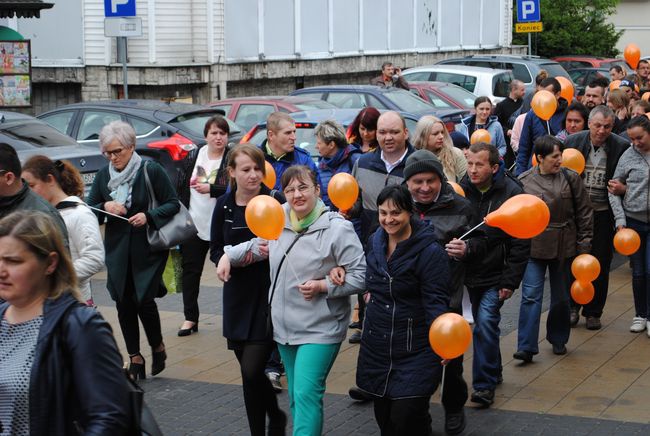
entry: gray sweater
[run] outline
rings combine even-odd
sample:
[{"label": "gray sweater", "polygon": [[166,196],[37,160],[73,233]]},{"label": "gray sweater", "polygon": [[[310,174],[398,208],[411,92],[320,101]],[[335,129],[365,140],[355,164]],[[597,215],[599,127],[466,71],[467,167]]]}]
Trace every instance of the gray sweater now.
[{"label": "gray sweater", "polygon": [[[340,343],[345,339],[350,315],[350,295],[359,293],[365,290],[365,276],[366,262],[362,246],[351,223],[335,212],[325,212],[310,226],[289,252],[278,271],[278,266],[287,249],[297,235],[292,229],[289,220],[289,206],[284,204],[286,223],[282,233],[278,240],[269,242],[269,257],[272,287],[277,275],[277,281],[271,307],[274,340],[282,344],[297,345],[310,343],[319,344],[329,344]],[[306,301],[297,286],[313,279],[327,279],[329,292],[320,294],[310,301]],[[334,286],[327,277],[331,269],[339,265],[346,270],[345,283],[341,286]]]},{"label": "gray sweater", "polygon": [[617,179],[628,186],[624,196],[618,196],[608,193],[609,200],[615,219],[615,226],[626,226],[626,216],[646,223],[650,222],[650,165],[644,155],[632,146],[627,149],[621,156],[612,178]]}]

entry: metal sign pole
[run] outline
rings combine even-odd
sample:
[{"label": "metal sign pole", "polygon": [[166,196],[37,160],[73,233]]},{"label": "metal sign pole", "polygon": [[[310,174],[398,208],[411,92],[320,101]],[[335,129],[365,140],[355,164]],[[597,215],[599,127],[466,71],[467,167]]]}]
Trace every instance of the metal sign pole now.
[{"label": "metal sign pole", "polygon": [[128,100],[128,92],[127,55],[127,37],[117,37],[118,51],[118,56],[119,60],[122,64],[123,88],[124,98]]},{"label": "metal sign pole", "polygon": [[532,45],[531,38],[531,34],[529,31],[528,36],[528,55],[531,56],[532,56]]}]

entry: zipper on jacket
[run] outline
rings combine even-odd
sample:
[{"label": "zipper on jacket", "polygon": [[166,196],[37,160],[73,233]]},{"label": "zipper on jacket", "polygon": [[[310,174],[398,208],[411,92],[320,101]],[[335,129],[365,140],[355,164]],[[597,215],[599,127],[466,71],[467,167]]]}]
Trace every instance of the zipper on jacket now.
[{"label": "zipper on jacket", "polygon": [[408,352],[411,352],[412,348],[412,340],[413,336],[412,331],[413,320],[412,318],[408,318],[407,337],[407,347],[406,347]]},{"label": "zipper on jacket", "polygon": [[393,340],[395,325],[395,301],[392,290],[392,284],[393,278],[384,270],[385,274],[388,276],[389,282],[389,292],[393,305],[391,319],[391,327],[389,347],[389,368],[386,377],[385,385],[384,390],[382,396],[385,396],[387,391],[390,374],[392,372],[393,360],[392,362]]}]

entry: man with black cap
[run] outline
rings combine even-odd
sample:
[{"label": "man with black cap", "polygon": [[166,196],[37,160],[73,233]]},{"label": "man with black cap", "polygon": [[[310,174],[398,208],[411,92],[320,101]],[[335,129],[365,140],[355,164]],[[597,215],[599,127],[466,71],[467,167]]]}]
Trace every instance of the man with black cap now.
[{"label": "man with black cap", "polygon": [[[450,299],[450,310],[462,315],[462,303],[465,262],[473,260],[485,245],[480,232],[473,233],[474,237],[466,241],[457,239],[479,222],[477,215],[468,200],[456,193],[445,177],[442,164],[432,152],[423,149],[416,151],[407,158],[404,173],[405,182],[414,200],[414,215],[433,226],[439,243],[445,248],[449,256],[451,277],[449,285]],[[445,409],[445,429],[448,434],[459,434],[465,427],[464,405],[468,397],[467,385],[463,378],[463,357],[461,356],[447,363],[442,402]]]}]

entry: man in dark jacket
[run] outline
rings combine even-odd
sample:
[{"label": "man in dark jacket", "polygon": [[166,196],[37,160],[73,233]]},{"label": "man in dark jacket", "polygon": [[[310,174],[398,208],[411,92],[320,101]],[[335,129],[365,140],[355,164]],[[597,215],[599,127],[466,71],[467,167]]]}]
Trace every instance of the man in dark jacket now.
[{"label": "man in dark jacket", "polygon": [[409,91],[409,87],[407,82],[401,74],[401,68],[392,66],[394,65],[390,62],[384,62],[382,65],[381,75],[371,79],[370,84],[372,85],[379,86],[384,88],[395,87],[403,89]]},{"label": "man in dark jacket", "polygon": [[[449,257],[450,279],[450,310],[462,315],[462,301],[464,285],[465,262],[474,260],[483,239],[479,237],[464,241],[457,239],[479,222],[476,213],[469,201],[457,194],[447,181],[442,164],[434,154],[427,150],[417,150],[408,157],[404,170],[405,182],[414,200],[414,215],[419,217],[422,221],[431,225],[438,241],[446,250]],[[468,397],[467,385],[463,378],[463,356],[450,361],[446,369],[442,402],[445,409],[445,429],[448,434],[457,434],[463,431],[465,424],[464,405]]]},{"label": "man in dark jacket", "polygon": [[[608,198],[608,191],[615,195],[623,195],[626,187],[619,180],[611,180],[620,157],[629,146],[629,142],[612,133],[616,116],[612,110],[605,105],[595,106],[590,113],[588,122],[589,130],[570,135],[566,140],[565,147],[578,149],[585,157],[586,165],[583,174],[584,184],[594,208],[593,225],[593,237],[591,254],[597,258],[600,264],[600,276],[593,282],[595,293],[593,300],[588,304],[582,307],[582,315],[586,317],[586,328],[592,330],[598,330],[602,326],[600,321],[607,296],[610,265],[613,256],[614,218]],[[580,306],[576,303],[572,303],[571,324],[576,325],[579,320]]]},{"label": "man in dark jacket", "polygon": [[296,135],[295,121],[287,114],[282,112],[272,112],[267,119],[267,139],[263,141],[260,147],[264,153],[266,161],[270,163],[275,171],[276,175],[276,182],[273,189],[281,190],[281,179],[282,175],[287,168],[294,165],[305,165],[312,169],[317,175],[317,179],[320,183],[319,173],[317,168],[309,153],[305,150],[299,147],[295,147]]},{"label": "man in dark jacket", "polygon": [[534,110],[529,111],[526,115],[521,134],[516,162],[516,175],[523,173],[531,167],[532,152],[534,140],[540,137],[549,134],[553,136],[557,135],[562,129],[562,123],[568,103],[565,99],[560,96],[561,86],[558,80],[554,78],[547,78],[541,82],[541,88],[552,93],[556,97],[557,103],[557,109],[548,121],[542,119],[535,114]]},{"label": "man in dark jacket", "polygon": [[33,192],[26,183],[21,178],[21,166],[20,161],[14,148],[8,144],[2,143],[0,146],[0,218],[18,210],[34,210],[44,212],[53,217],[64,237],[64,242],[68,247],[68,233],[64,222],[58,211],[51,205],[41,197]]},{"label": "man in dark jacket", "polygon": [[[529,256],[530,244],[528,240],[517,239],[496,228],[483,226],[487,237],[486,251],[479,261],[474,262],[467,268],[465,281],[470,297],[475,323],[473,334],[473,392],[470,400],[487,408],[494,402],[494,389],[502,380],[502,369],[499,345],[499,335],[500,309],[506,299],[510,298],[515,289],[520,285]],[[522,185],[506,171],[495,147],[484,143],[476,143],[471,146],[468,152],[468,173],[461,181],[461,185],[480,219],[498,208],[508,199],[523,192]]]},{"label": "man in dark jacket", "polygon": [[515,158],[515,154],[510,146],[510,139],[512,131],[512,125],[510,122],[510,118],[522,105],[524,95],[526,91],[524,83],[522,81],[515,79],[510,84],[510,90],[509,95],[495,106],[494,113],[502,127],[507,146],[507,150],[504,158],[507,168],[510,168],[514,162]]}]

